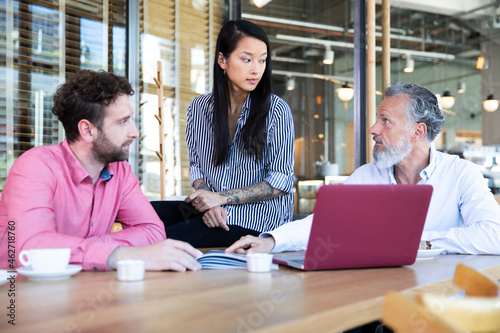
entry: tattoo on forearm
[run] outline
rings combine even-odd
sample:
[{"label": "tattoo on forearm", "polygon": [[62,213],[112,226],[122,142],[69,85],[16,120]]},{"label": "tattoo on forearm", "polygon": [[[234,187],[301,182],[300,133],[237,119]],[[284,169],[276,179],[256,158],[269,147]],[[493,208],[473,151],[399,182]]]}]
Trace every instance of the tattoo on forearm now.
[{"label": "tattoo on forearm", "polygon": [[210,187],[205,183],[203,179],[196,179],[193,184],[195,189],[198,190],[206,190],[211,191]]},{"label": "tattoo on forearm", "polygon": [[265,200],[284,194],[281,190],[275,190],[270,184],[265,181],[259,183],[249,186],[243,188],[230,190],[219,192],[220,195],[227,198],[228,204],[236,204],[253,202]]},{"label": "tattoo on forearm", "polygon": [[[234,194],[228,194],[227,197],[228,195],[227,203],[230,204],[239,204],[240,202],[240,197],[238,195]],[[223,196],[225,196],[224,193]],[[232,192],[234,191],[229,191]]]},{"label": "tattoo on forearm", "polygon": [[197,189],[200,190],[204,190],[211,191],[210,187],[205,183],[199,185]]}]

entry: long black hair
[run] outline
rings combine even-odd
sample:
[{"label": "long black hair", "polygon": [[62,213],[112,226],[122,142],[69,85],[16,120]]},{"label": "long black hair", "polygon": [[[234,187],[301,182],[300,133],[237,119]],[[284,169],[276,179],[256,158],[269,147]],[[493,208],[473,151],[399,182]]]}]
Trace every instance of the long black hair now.
[{"label": "long black hair", "polygon": [[240,41],[245,37],[252,37],[261,40],[266,44],[267,50],[266,68],[262,77],[258,85],[250,94],[251,102],[249,116],[242,130],[240,140],[243,148],[247,153],[255,156],[256,162],[260,159],[265,146],[267,133],[266,122],[271,101],[271,54],[268,39],[266,33],[257,25],[249,21],[243,20],[228,21],[221,29],[218,36],[215,53],[214,62],[213,105],[214,114],[213,119],[214,143],[215,147],[214,162],[216,166],[223,164],[227,160],[229,149],[230,139],[228,127],[229,91],[229,87],[224,72],[218,63],[219,52],[227,59],[235,49]]}]

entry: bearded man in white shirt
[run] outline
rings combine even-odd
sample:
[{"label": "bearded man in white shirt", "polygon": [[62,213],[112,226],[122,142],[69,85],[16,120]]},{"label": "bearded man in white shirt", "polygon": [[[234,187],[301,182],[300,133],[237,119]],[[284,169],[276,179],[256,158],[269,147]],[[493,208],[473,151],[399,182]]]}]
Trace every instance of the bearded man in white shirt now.
[{"label": "bearded man in white shirt", "polygon": [[[344,184],[428,184],[433,186],[433,192],[421,240],[430,242],[433,247],[445,249],[444,253],[476,254],[500,254],[500,208],[477,166],[456,156],[439,152],[430,144],[442,130],[444,122],[443,112],[435,95],[426,88],[413,84],[396,84],[385,89],[385,97],[378,107],[376,123],[371,127],[370,132],[375,142],[373,153],[374,162],[361,166],[346,180]],[[281,226],[273,231],[261,234],[260,237],[246,236],[227,248],[225,252],[234,252],[245,253],[250,250],[254,252],[268,252],[297,251],[307,247],[312,220],[312,215],[303,219]]]}]

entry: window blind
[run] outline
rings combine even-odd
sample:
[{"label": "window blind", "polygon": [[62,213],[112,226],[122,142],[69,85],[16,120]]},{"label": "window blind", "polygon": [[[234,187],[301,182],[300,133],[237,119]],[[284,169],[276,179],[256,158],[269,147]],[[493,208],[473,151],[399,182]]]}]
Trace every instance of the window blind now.
[{"label": "window blind", "polygon": [[55,116],[51,113],[52,103],[52,96],[57,87],[68,77],[81,69],[104,69],[121,75],[125,75],[126,17],[126,0],[99,1],[95,0],[56,0],[52,1],[40,0],[33,1],[23,0],[0,0],[0,162],[0,189],[2,189],[11,165],[22,153],[35,146],[56,144],[64,139],[63,130]]}]

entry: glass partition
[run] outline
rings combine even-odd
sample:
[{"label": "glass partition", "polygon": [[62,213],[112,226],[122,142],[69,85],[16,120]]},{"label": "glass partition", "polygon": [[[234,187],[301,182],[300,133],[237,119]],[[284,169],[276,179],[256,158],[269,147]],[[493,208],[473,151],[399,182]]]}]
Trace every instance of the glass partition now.
[{"label": "glass partition", "polygon": [[[340,96],[339,90],[343,88],[356,88],[353,84],[353,67],[354,27],[353,2],[345,0],[319,1],[288,1],[274,0],[256,5],[256,1],[242,1],[242,18],[254,21],[267,31],[271,44],[273,63],[274,91],[290,105],[294,116],[296,136],[296,156],[295,171],[297,179],[321,179],[329,175],[348,175],[354,170],[353,133],[353,101]],[[449,93],[455,100],[454,105],[445,109],[445,131],[433,142],[438,149],[450,152],[463,151],[465,145],[482,145],[484,121],[481,101],[486,98],[487,90],[494,90],[497,81],[488,82],[488,68],[476,69],[477,56],[484,55],[488,64],[488,53],[485,46],[497,40],[499,24],[495,22],[497,10],[495,5],[474,7],[473,3],[461,1],[462,6],[446,9],[443,4],[423,5],[408,1],[399,1],[390,9],[391,27],[391,82],[413,82],[427,87],[439,97]],[[376,6],[376,45],[377,105],[382,98],[381,67],[381,33],[382,17],[381,6]],[[495,70],[490,63],[490,71]]]}]

